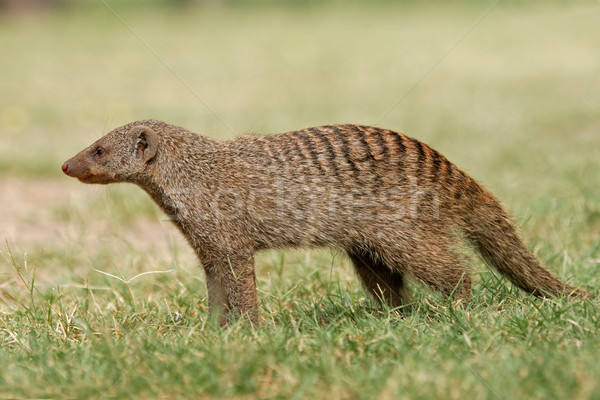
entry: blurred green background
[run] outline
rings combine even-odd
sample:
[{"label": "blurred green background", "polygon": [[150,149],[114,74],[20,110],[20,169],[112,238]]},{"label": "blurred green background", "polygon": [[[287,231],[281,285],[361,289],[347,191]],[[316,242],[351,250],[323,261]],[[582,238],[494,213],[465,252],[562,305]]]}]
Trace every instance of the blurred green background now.
[{"label": "blurred green background", "polygon": [[[143,8],[140,1],[65,1],[54,7],[6,9],[0,16],[0,47],[3,56],[0,65],[0,174],[60,176],[60,162],[112,128],[134,120],[148,118],[161,119],[210,136],[225,138],[251,131],[266,133],[286,131],[313,125],[349,122],[380,125],[416,136],[447,154],[449,158],[494,187],[517,186],[535,197],[540,190],[555,193],[553,176],[560,173],[584,174],[586,163],[597,160],[600,75],[600,34],[598,2],[500,2],[460,43],[456,43],[494,2],[308,2],[292,1],[276,3],[243,1],[181,2],[156,1]],[[418,85],[382,120],[382,116],[418,81]],[[447,56],[420,82],[421,77],[448,51]],[[566,187],[568,193],[581,187]],[[542,178],[547,185],[535,185]]]}]

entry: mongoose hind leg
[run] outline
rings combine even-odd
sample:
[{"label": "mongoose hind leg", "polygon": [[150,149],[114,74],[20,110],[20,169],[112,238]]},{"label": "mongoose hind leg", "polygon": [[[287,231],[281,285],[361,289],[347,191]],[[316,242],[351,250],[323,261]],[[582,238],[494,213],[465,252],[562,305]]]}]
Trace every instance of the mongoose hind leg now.
[{"label": "mongoose hind leg", "polygon": [[375,298],[380,304],[384,303],[394,308],[398,308],[403,312],[409,310],[410,295],[403,276],[401,272],[397,270],[393,270],[373,251],[366,251],[363,249],[352,249],[347,252],[361,281],[367,292]]},{"label": "mongoose hind leg", "polygon": [[246,318],[253,323],[257,323],[258,313],[254,260],[253,256],[228,255],[223,257],[204,259],[203,266],[205,270],[210,314],[218,318],[220,325],[225,326],[230,318]]},{"label": "mongoose hind leg", "polygon": [[460,299],[464,305],[470,300],[471,284],[471,279],[468,275],[463,265],[463,258],[454,252],[433,242],[429,242],[414,249],[410,258],[410,262],[406,262],[408,273],[422,283],[450,298]]}]

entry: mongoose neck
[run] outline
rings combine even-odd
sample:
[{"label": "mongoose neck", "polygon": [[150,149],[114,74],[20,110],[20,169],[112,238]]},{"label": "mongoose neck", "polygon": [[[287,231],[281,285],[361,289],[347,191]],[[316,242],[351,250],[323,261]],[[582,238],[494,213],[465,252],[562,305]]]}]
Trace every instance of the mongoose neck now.
[{"label": "mongoose neck", "polygon": [[195,202],[206,193],[206,183],[214,180],[219,173],[215,169],[215,165],[219,165],[219,158],[222,157],[224,143],[213,140],[182,129],[178,131],[171,131],[162,135],[161,142],[155,158],[148,163],[145,171],[134,178],[132,182],[143,188],[170,218],[181,213],[180,204]]}]

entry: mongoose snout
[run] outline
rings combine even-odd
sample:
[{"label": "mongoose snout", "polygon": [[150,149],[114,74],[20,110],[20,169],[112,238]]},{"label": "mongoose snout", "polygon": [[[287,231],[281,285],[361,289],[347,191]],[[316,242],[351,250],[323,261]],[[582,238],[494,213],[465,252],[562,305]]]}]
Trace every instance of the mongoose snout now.
[{"label": "mongoose snout", "polygon": [[61,167],[63,172],[67,175],[72,177],[79,178],[83,176],[83,169],[79,166],[78,166],[76,162],[71,159],[63,163],[62,167]]},{"label": "mongoose snout", "polygon": [[90,178],[91,173],[90,169],[83,164],[74,159],[67,160],[62,166],[62,171],[67,175],[78,179],[82,182],[87,183]]},{"label": "mongoose snout", "polygon": [[411,278],[447,295],[468,301],[472,284],[460,254],[455,251],[459,242],[466,241],[492,266],[526,292],[539,296],[579,295],[585,293],[557,279],[524,245],[511,218],[497,199],[476,181],[437,151],[422,142],[392,130],[349,124],[316,127],[272,136],[245,136],[227,141],[216,141],[160,121],[146,120],[131,123],[114,130],[62,165],[62,172],[85,183],[131,182],[144,189],[178,227],[198,255],[205,272],[210,310],[224,323],[228,316],[242,316],[256,322],[258,313],[253,253],[261,249],[321,246],[339,249],[347,253],[358,276],[368,293],[380,302],[402,309],[411,302],[405,278]]}]

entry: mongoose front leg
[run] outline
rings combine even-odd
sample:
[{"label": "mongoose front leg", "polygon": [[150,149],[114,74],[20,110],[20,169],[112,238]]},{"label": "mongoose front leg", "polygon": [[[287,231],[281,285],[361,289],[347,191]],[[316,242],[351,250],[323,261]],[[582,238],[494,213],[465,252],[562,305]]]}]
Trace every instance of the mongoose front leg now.
[{"label": "mongoose front leg", "polygon": [[258,312],[254,261],[253,256],[229,255],[204,260],[203,264],[206,275],[210,315],[218,317],[220,326],[226,325],[230,318],[246,318],[253,323],[257,323]]}]

